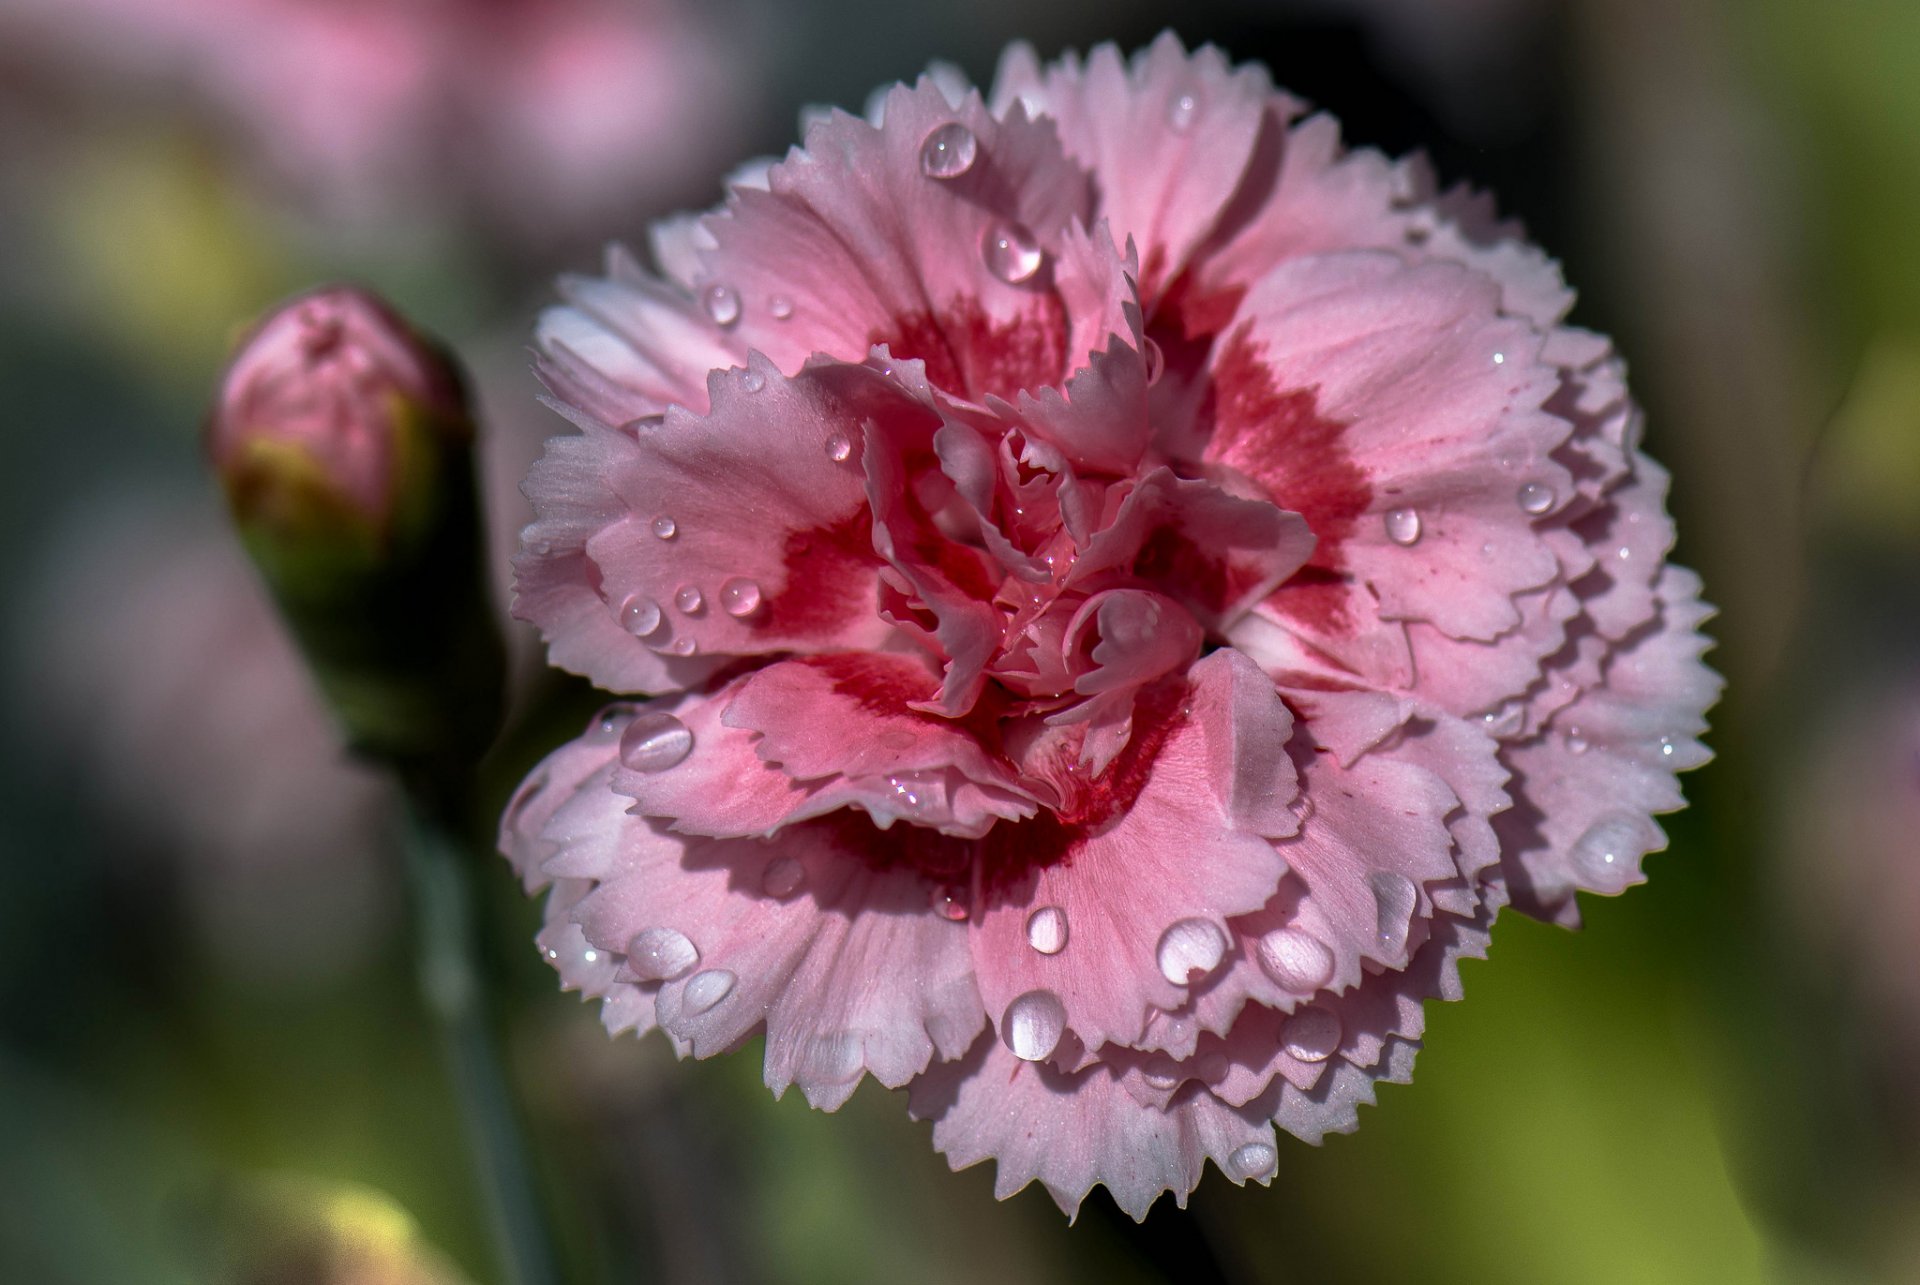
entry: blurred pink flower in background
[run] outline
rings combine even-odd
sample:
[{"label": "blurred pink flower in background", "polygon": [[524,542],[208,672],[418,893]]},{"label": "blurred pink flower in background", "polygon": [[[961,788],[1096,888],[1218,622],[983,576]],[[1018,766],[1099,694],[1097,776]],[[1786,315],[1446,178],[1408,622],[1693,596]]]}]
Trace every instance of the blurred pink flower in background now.
[{"label": "blurred pink flower in background", "polygon": [[892,90],[871,115],[817,119],[801,152],[743,181],[718,213],[655,227],[652,271],[616,250],[604,278],[570,280],[539,328],[542,376],[580,435],[554,441],[526,484],[537,511],[519,559],[517,612],[542,627],[554,662],[617,692],[671,694],[611,708],[534,772],[504,818],[503,844],[532,887],[551,886],[541,944],[568,986],[602,999],[609,1028],[654,1029],[702,1057],[766,1032],[766,1081],[832,1109],[867,1075],[900,1087],[956,1166],[996,1158],[1002,1195],[1038,1178],[1068,1211],[1098,1182],[1138,1218],[1165,1189],[1184,1201],[1209,1157],[1235,1182],[1270,1180],[1279,1163],[1274,1124],[1310,1141],[1351,1128],[1375,1081],[1408,1077],[1426,998],[1458,996],[1457,958],[1481,953],[1501,905],[1571,924],[1576,890],[1620,892],[1665,839],[1650,815],[1682,806],[1673,773],[1707,758],[1696,738],[1713,697],[1697,578],[1667,564],[1666,474],[1636,448],[1640,423],[1607,340],[1562,324],[1572,299],[1555,266],[1468,192],[1440,192],[1422,164],[1342,148],[1335,123],[1273,88],[1264,72],[1164,38],[1128,63],[1111,46],[1049,66],[1014,46],[986,100],[940,79]]},{"label": "blurred pink flower in background", "polygon": [[651,208],[711,176],[715,155],[730,150],[751,109],[751,50],[697,6],[663,0],[174,0],[0,0],[0,33],[16,52],[75,68],[97,94],[147,93],[194,102],[281,182],[334,214],[367,217],[414,213],[421,202],[443,216],[472,206],[522,234],[551,236],[556,224],[615,219],[628,207]]},{"label": "blurred pink flower in background", "polygon": [[154,496],[120,494],[75,509],[39,576],[29,618],[37,620],[21,669],[28,704],[53,755],[82,766],[91,796],[125,824],[109,836],[116,852],[165,862],[163,883],[176,891],[198,942],[221,973],[261,989],[326,978],[364,961],[394,924],[399,892],[391,860],[386,789],[378,775],[347,760],[336,728],[253,570],[218,515]]}]

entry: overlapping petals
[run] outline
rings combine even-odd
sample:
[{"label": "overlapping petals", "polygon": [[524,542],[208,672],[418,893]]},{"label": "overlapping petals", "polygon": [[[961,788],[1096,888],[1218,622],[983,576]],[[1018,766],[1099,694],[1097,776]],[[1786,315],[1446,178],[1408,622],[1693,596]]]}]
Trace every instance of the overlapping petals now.
[{"label": "overlapping petals", "polygon": [[506,817],[502,843],[532,887],[551,884],[543,948],[616,1027],[659,1028],[699,1057],[765,1034],[767,1083],[834,1107],[865,1074],[901,1086],[956,1166],[995,1158],[1004,1195],[1037,1178],[1069,1211],[1099,1182],[1137,1217],[1165,1190],[1184,1201],[1209,1158],[1237,1182],[1267,1180],[1282,1162],[1274,1125],[1309,1141],[1352,1128],[1375,1083],[1408,1078],[1426,999],[1459,997],[1458,960],[1483,955],[1501,906],[1571,922],[1576,891],[1620,892],[1663,839],[1651,816],[1681,805],[1673,773],[1704,761],[1702,713],[1715,697],[1696,579],[1669,565],[1664,473],[1637,450],[1638,418],[1606,340],[1562,324],[1571,299],[1554,265],[1468,193],[1438,193],[1422,165],[1342,150],[1334,124],[1273,89],[1264,74],[1164,38],[1131,61],[1109,48],[1049,66],[1016,48],[986,97],[931,77],[878,98],[868,120],[834,113],[714,213],[657,231],[657,274],[616,252],[604,278],[570,280],[539,330],[541,376],[581,435],[557,440],[527,483],[537,514],[517,563],[520,613],[542,627],[557,663],[645,701],[614,707],[537,771]]}]

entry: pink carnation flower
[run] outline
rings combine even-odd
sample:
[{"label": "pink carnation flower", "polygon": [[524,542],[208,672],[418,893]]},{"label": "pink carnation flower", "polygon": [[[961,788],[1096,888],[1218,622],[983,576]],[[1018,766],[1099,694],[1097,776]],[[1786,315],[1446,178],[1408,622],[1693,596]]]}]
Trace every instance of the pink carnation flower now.
[{"label": "pink carnation flower", "polygon": [[866,1074],[901,1087],[956,1167],[994,1157],[1003,1196],[1038,1178],[1068,1211],[1098,1182],[1137,1217],[1166,1189],[1184,1201],[1210,1158],[1237,1184],[1276,1172],[1277,1126],[1309,1141],[1352,1128],[1376,1081],[1407,1079],[1427,997],[1458,995],[1457,959],[1482,953],[1501,904],[1571,923],[1576,891],[1620,892],[1664,839],[1650,815],[1680,807],[1674,772],[1704,761],[1702,712],[1714,697],[1696,577],[1667,564],[1666,473],[1637,450],[1638,417],[1606,339],[1561,324],[1572,299],[1553,264],[1469,194],[1438,191],[1421,163],[1342,149],[1335,124],[1209,48],[1189,54],[1169,35],[1129,62],[1109,46],[1047,67],[1015,45],[986,98],[928,79],[890,91],[868,121],[836,113],[713,214],[655,228],[652,271],[616,250],[604,278],[570,279],[539,327],[540,373],[579,435],[555,440],[531,475],[517,611],[543,629],[555,663],[648,701],[614,706],[537,769],[507,811],[502,843],[532,888],[550,886],[542,945],[568,986],[602,1000],[609,1028],[663,1029],[677,1049],[706,1057],[765,1033],[766,1082],[833,1109]]}]

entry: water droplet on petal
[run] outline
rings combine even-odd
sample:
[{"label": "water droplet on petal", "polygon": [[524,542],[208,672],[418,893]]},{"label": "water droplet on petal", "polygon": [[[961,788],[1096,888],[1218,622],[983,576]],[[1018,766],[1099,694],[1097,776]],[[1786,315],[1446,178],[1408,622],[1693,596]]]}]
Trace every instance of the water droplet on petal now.
[{"label": "water droplet on petal", "polygon": [[1261,937],[1255,954],[1263,971],[1280,987],[1296,993],[1310,993],[1327,984],[1332,974],[1334,962],[1331,950],[1320,940],[1304,930],[1289,927],[1274,930]]},{"label": "water droplet on petal", "polygon": [[681,657],[691,657],[697,653],[698,647],[697,641],[689,637],[683,637],[673,641],[668,649],[671,654]]},{"label": "water droplet on petal", "polygon": [[1581,733],[1578,728],[1568,727],[1564,738],[1566,747],[1571,754],[1580,755],[1586,753],[1589,748],[1589,742]]},{"label": "water droplet on petal", "polygon": [[1160,939],[1156,952],[1157,964],[1163,976],[1176,985],[1188,985],[1191,974],[1209,974],[1220,964],[1228,944],[1222,929],[1209,919],[1191,918],[1178,921],[1168,928]]},{"label": "water droplet on petal", "polygon": [[1659,739],[1659,746],[1660,752],[1663,757],[1670,757],[1675,753],[1675,748],[1673,738],[1669,736],[1664,736]]},{"label": "water droplet on petal", "polygon": [[540,539],[529,543],[528,547],[537,555],[543,557],[551,554],[554,546],[550,540]]},{"label": "water droplet on petal", "polygon": [[1405,950],[1410,920],[1418,904],[1418,893],[1412,882],[1404,876],[1391,871],[1375,871],[1368,880],[1376,903],[1376,932],[1379,946],[1388,958],[1397,957]]},{"label": "water droplet on petal", "polygon": [[748,367],[742,369],[739,381],[741,388],[748,393],[758,393],[765,385],[765,377],[760,371]]},{"label": "water droplet on petal", "polygon": [[675,593],[674,601],[677,609],[687,615],[698,615],[704,608],[705,602],[703,593],[697,586],[683,585]]},{"label": "water droplet on petal", "polygon": [[1495,352],[1492,356],[1493,364],[1500,365],[1505,363],[1506,357],[1504,353],[1500,352]]},{"label": "water droplet on petal", "polygon": [[852,451],[852,444],[849,438],[836,432],[828,438],[825,445],[825,450],[828,457],[835,462],[844,462],[850,458]]},{"label": "water droplet on petal", "polygon": [[1047,990],[1034,990],[1019,996],[1008,1005],[1002,1021],[1002,1039],[1017,1058],[1027,1061],[1040,1061],[1050,1056],[1057,1047],[1065,1031],[1066,1017],[1064,1006],[1058,996]]},{"label": "water droplet on petal", "polygon": [[1198,104],[1196,97],[1189,93],[1178,93],[1170,97],[1167,106],[1166,118],[1170,127],[1178,132],[1184,132],[1190,128],[1197,114]]},{"label": "water droplet on petal", "polygon": [[665,415],[656,413],[642,416],[626,421],[619,426],[622,431],[637,438],[658,429],[664,424]]},{"label": "water droplet on petal", "polygon": [[735,289],[723,284],[715,283],[705,288],[702,297],[704,307],[710,318],[719,326],[729,327],[739,320],[741,309],[740,297]]},{"label": "water droplet on petal", "polygon": [[1238,1148],[1229,1156],[1229,1164],[1234,1174],[1244,1180],[1257,1180],[1270,1175],[1277,1166],[1277,1153],[1275,1147],[1262,1143],[1249,1143]]},{"label": "water droplet on petal", "polygon": [[634,710],[631,704],[622,703],[606,707],[598,714],[590,726],[585,739],[592,743],[610,743],[618,739],[632,718]]},{"label": "water droplet on petal", "polygon": [[942,918],[954,922],[964,921],[968,918],[969,910],[964,891],[957,886],[947,885],[935,889],[931,896],[932,907]]},{"label": "water droplet on petal", "polygon": [[774,319],[783,321],[789,319],[793,315],[794,305],[791,299],[786,296],[777,294],[770,297],[768,301],[768,311]]},{"label": "water droplet on petal", "polygon": [[742,618],[748,617],[757,612],[762,604],[762,594],[759,586],[755,581],[745,578],[733,578],[724,583],[720,591],[720,600],[724,611],[733,617]]},{"label": "water droplet on petal", "polygon": [[1151,337],[1143,339],[1143,355],[1146,371],[1146,379],[1149,386],[1156,384],[1164,374],[1165,360],[1164,353],[1160,345]]},{"label": "water droplet on petal", "polygon": [[727,998],[734,988],[736,980],[735,973],[724,969],[713,969],[696,974],[684,985],[682,1013],[688,1016],[696,1016],[710,1010]]},{"label": "water droplet on petal", "polygon": [[1528,482],[1521,486],[1516,495],[1517,503],[1528,514],[1537,516],[1544,513],[1553,507],[1557,497],[1553,488],[1540,482]]},{"label": "water droplet on petal", "polygon": [[1420,539],[1422,531],[1422,521],[1416,509],[1405,507],[1393,509],[1384,515],[1384,525],[1387,536],[1393,542],[1402,546],[1411,546]]},{"label": "water droplet on petal", "polygon": [[1044,955],[1058,954],[1068,942],[1068,923],[1065,911],[1058,906],[1046,906],[1035,910],[1029,917],[1026,924],[1027,938],[1032,949]]},{"label": "water droplet on petal", "polygon": [[1148,1085],[1158,1090],[1167,1090],[1177,1087],[1184,1078],[1179,1065],[1170,1056],[1159,1054],[1149,1059],[1142,1071],[1143,1078]]},{"label": "water droplet on petal", "polygon": [[1577,877],[1585,884],[1603,888],[1617,888],[1632,870],[1633,860],[1651,847],[1650,836],[1645,832],[1649,824],[1644,818],[1624,812],[1614,812],[1602,816],[1582,834],[1569,849],[1568,858]]},{"label": "water droplet on petal", "polygon": [[683,722],[671,714],[655,711],[637,716],[627,727],[621,736],[619,756],[623,764],[632,770],[651,773],[667,770],[677,765],[687,757],[693,746],[693,735]]},{"label": "water droplet on petal", "polygon": [[1316,1005],[1301,1008],[1286,1020],[1281,1031],[1282,1044],[1286,1052],[1299,1061],[1316,1062],[1325,1060],[1337,1050],[1341,1036],[1341,1024],[1338,1017],[1328,1009]]},{"label": "water droplet on petal", "polygon": [[633,935],[627,946],[627,967],[642,982],[674,980],[684,975],[698,963],[699,953],[690,939],[680,932],[669,927],[651,927]]},{"label": "water droplet on petal", "polygon": [[770,862],[763,872],[762,881],[763,890],[770,896],[783,899],[792,895],[799,890],[806,878],[806,868],[797,858],[782,856]]},{"label": "water droplet on petal", "polygon": [[1018,223],[1002,222],[989,228],[982,245],[985,261],[992,274],[1008,284],[1021,284],[1033,278],[1041,266],[1044,256],[1041,249],[1028,230]]},{"label": "water droplet on petal", "polygon": [[626,600],[620,609],[619,618],[624,630],[636,637],[643,637],[656,631],[661,624],[662,614],[658,604],[644,595],[634,595]]},{"label": "water droplet on petal", "polygon": [[656,516],[651,520],[650,529],[655,536],[664,541],[672,540],[678,535],[677,522],[669,515],[662,514]]},{"label": "water droplet on petal", "polygon": [[956,120],[935,128],[924,139],[918,156],[922,174],[941,180],[951,180],[966,174],[974,165],[978,152],[978,142],[972,130]]}]

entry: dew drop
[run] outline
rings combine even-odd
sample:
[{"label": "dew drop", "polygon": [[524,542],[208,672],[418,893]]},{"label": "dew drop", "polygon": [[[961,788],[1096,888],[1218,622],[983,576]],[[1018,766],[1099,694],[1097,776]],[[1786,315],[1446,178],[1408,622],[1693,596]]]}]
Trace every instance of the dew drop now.
[{"label": "dew drop", "polygon": [[836,433],[828,438],[825,444],[825,450],[828,457],[835,462],[846,462],[852,454],[852,444],[849,438],[842,434]]},{"label": "dew drop", "polygon": [[1165,362],[1164,352],[1159,344],[1153,339],[1149,337],[1143,341],[1143,354],[1146,370],[1146,379],[1149,386],[1156,384],[1164,374]]},{"label": "dew drop", "polygon": [[665,419],[664,414],[649,414],[626,421],[619,426],[622,431],[637,438],[660,428]]},{"label": "dew drop", "polygon": [[619,755],[622,763],[632,770],[649,773],[667,770],[677,765],[687,757],[693,745],[693,735],[683,722],[671,714],[655,711],[637,716],[621,735]]},{"label": "dew drop", "polygon": [[759,585],[751,579],[735,577],[724,582],[719,593],[723,611],[736,618],[746,618],[756,613],[762,605],[762,595]]},{"label": "dew drop", "polygon": [[1227,946],[1225,935],[1218,925],[1208,919],[1191,918],[1178,921],[1169,927],[1159,940],[1156,952],[1157,964],[1163,976],[1175,985],[1187,985],[1193,973],[1204,975],[1213,971],[1221,962]]},{"label": "dew drop", "polygon": [[625,601],[619,612],[620,623],[627,632],[636,637],[643,637],[657,631],[663,618],[658,603],[643,595],[634,595]]},{"label": "dew drop", "polygon": [[689,938],[677,930],[666,927],[651,927],[633,935],[627,946],[627,967],[642,982],[673,980],[683,976],[698,963],[699,953]]},{"label": "dew drop", "polygon": [[969,915],[969,908],[963,890],[954,885],[946,885],[935,889],[931,896],[932,907],[942,918],[954,922],[965,921]]},{"label": "dew drop", "polygon": [[1276,984],[1289,991],[1304,994],[1316,991],[1330,980],[1334,964],[1331,950],[1317,938],[1301,929],[1288,927],[1274,930],[1261,937],[1255,954],[1262,969]]},{"label": "dew drop", "polygon": [[677,609],[687,615],[699,615],[704,608],[705,600],[702,591],[695,585],[683,585],[675,593],[674,602]]},{"label": "dew drop", "polygon": [[1341,1022],[1331,1010],[1315,1005],[1301,1008],[1286,1020],[1281,1031],[1282,1044],[1286,1052],[1300,1062],[1323,1062],[1337,1050],[1341,1036]]},{"label": "dew drop", "polygon": [[1044,906],[1034,911],[1029,917],[1026,924],[1027,938],[1032,949],[1044,955],[1057,955],[1068,942],[1068,920],[1064,910],[1056,906]]},{"label": "dew drop", "polygon": [[787,320],[793,315],[794,305],[791,299],[784,295],[775,294],[768,299],[768,310],[773,319],[782,321]]},{"label": "dew drop", "polygon": [[741,311],[740,297],[735,289],[724,284],[715,283],[705,288],[702,298],[705,309],[710,318],[719,326],[730,327],[738,321]]},{"label": "dew drop", "polygon": [[1017,1058],[1027,1061],[1040,1061],[1050,1056],[1057,1047],[1065,1031],[1066,1017],[1064,1006],[1058,996],[1047,990],[1034,990],[1017,997],[1007,1006],[1002,1023],[1002,1039]]},{"label": "dew drop", "polygon": [[1589,748],[1589,741],[1581,733],[1578,728],[1569,727],[1564,737],[1567,750],[1572,754],[1577,755],[1585,754]]},{"label": "dew drop", "polygon": [[1632,869],[1633,860],[1649,848],[1644,819],[1629,813],[1615,812],[1603,815],[1576,840],[1569,850],[1568,859],[1576,875],[1584,884],[1599,887],[1617,887]]},{"label": "dew drop", "polygon": [[672,642],[668,649],[671,654],[681,657],[691,657],[697,653],[698,647],[697,641],[689,637],[682,637]]},{"label": "dew drop", "polygon": [[1492,356],[1492,360],[1493,364],[1498,365],[1504,364],[1507,356],[1501,352],[1495,352]]},{"label": "dew drop", "polygon": [[739,379],[740,387],[749,394],[759,392],[765,385],[765,379],[763,373],[749,367],[742,369]]},{"label": "dew drop", "polygon": [[1675,748],[1673,738],[1669,736],[1662,736],[1659,741],[1659,749],[1662,757],[1670,757],[1674,754]]},{"label": "dew drop", "polygon": [[1194,95],[1187,93],[1179,93],[1170,97],[1167,105],[1166,118],[1170,127],[1178,132],[1184,132],[1190,128],[1197,114],[1198,102]]},{"label": "dew drop", "polygon": [[1557,497],[1553,488],[1540,482],[1527,482],[1519,488],[1516,495],[1517,503],[1528,514],[1537,516],[1546,512],[1554,505]]},{"label": "dew drop", "polygon": [[528,546],[536,555],[544,557],[551,554],[554,546],[550,540],[541,539],[530,542]]},{"label": "dew drop", "polygon": [[1412,508],[1403,507],[1390,510],[1384,517],[1384,525],[1387,536],[1393,542],[1402,546],[1411,546],[1421,538],[1422,523],[1418,512]]},{"label": "dew drop", "polygon": [[684,985],[682,1013],[688,1016],[696,1016],[710,1010],[727,998],[734,988],[736,980],[735,973],[725,969],[713,969],[696,974]]},{"label": "dew drop", "polygon": [[940,180],[953,180],[967,173],[974,165],[979,151],[976,137],[967,126],[957,121],[951,121],[932,130],[924,139],[919,154],[920,169],[926,176]]},{"label": "dew drop", "polygon": [[632,705],[622,703],[605,707],[595,718],[589,728],[585,739],[592,743],[608,743],[618,740],[633,716]]},{"label": "dew drop", "polygon": [[1151,1058],[1145,1065],[1142,1072],[1143,1079],[1149,1086],[1159,1090],[1168,1090],[1177,1087],[1184,1077],[1179,1066],[1170,1056],[1160,1054]]},{"label": "dew drop", "polygon": [[798,859],[783,855],[769,863],[762,874],[762,888],[768,895],[783,899],[793,895],[804,884],[806,877],[806,868]]},{"label": "dew drop", "polygon": [[1244,1180],[1258,1180],[1271,1174],[1277,1166],[1277,1153],[1275,1147],[1257,1142],[1243,1145],[1230,1154],[1229,1164],[1235,1175]]},{"label": "dew drop", "polygon": [[983,256],[990,271],[1001,280],[1010,284],[1021,284],[1033,278],[1041,266],[1044,254],[1028,230],[1018,223],[1002,222],[990,227],[982,243]]},{"label": "dew drop", "polygon": [[1378,944],[1388,957],[1397,957],[1405,950],[1410,920],[1417,906],[1418,894],[1413,883],[1404,876],[1390,871],[1375,871],[1368,880],[1376,903],[1376,929]]},{"label": "dew drop", "polygon": [[654,517],[650,523],[650,529],[655,536],[664,541],[669,541],[675,538],[679,532],[676,521],[669,515],[662,514]]}]

